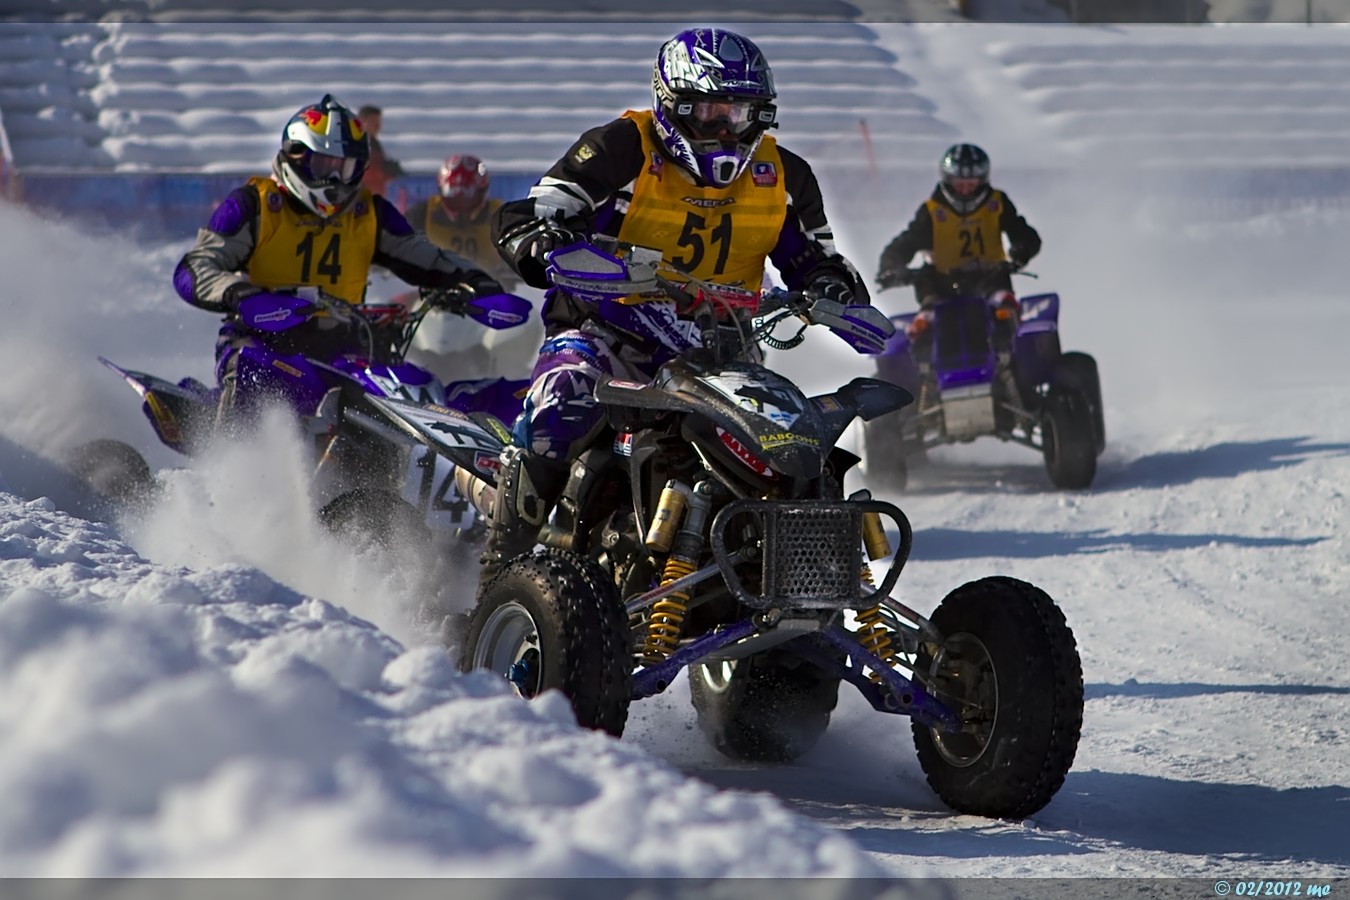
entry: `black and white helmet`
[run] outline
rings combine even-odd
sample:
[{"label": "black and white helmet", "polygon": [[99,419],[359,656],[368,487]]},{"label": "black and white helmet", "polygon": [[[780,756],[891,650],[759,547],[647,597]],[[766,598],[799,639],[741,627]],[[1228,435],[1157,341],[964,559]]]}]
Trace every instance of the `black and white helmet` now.
[{"label": "black and white helmet", "polygon": [[281,147],[274,161],[274,173],[287,192],[306,207],[326,219],[340,213],[357,194],[370,159],[369,137],[354,112],[326,94],[319,103],[305,107],[293,115],[283,129]]},{"label": "black and white helmet", "polygon": [[974,144],[964,143],[951,146],[945,151],[940,164],[940,186],[942,193],[954,210],[964,215],[974,212],[989,196],[990,158],[982,149]]}]

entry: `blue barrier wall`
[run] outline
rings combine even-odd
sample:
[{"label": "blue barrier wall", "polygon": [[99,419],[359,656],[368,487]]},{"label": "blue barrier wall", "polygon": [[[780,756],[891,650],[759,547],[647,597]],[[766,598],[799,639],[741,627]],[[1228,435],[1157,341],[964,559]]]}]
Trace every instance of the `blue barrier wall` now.
[{"label": "blue barrier wall", "polygon": [[[24,204],[43,213],[69,219],[95,231],[118,231],[149,240],[190,239],[208,220],[216,205],[232,190],[257,173],[194,174],[20,173],[13,194]],[[437,191],[434,175],[404,177],[391,185],[390,199],[403,208]],[[524,196],[537,179],[537,174],[492,173],[490,196],[512,199]]]},{"label": "blue barrier wall", "polygon": [[[254,173],[196,174],[25,173],[12,173],[11,194],[33,209],[66,218],[94,231],[115,231],[150,240],[190,239],[207,220],[220,200]],[[1108,180],[1119,190],[1124,176],[1137,183],[1141,194],[1163,199],[1190,214],[1208,217],[1302,205],[1321,206],[1350,204],[1350,167],[1317,169],[1141,170],[1133,173],[1111,172]],[[927,169],[860,177],[823,170],[820,174],[832,219],[842,220],[851,210],[870,215],[886,204],[900,203],[900,214],[907,215],[932,186],[933,176]],[[1063,173],[1047,170],[1002,170],[997,183],[1018,197],[1042,195],[1065,184]],[[436,192],[434,175],[410,175],[393,183],[389,198],[402,208]],[[539,173],[493,172],[490,194],[496,198],[513,199],[525,196]]]}]

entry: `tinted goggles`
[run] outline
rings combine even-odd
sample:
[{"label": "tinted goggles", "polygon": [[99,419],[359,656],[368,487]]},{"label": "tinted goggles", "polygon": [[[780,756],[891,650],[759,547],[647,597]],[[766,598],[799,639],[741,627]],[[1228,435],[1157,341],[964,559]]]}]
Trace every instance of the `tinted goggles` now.
[{"label": "tinted goggles", "polygon": [[770,124],[774,117],[774,108],[761,102],[745,100],[710,100],[689,103],[683,102],[678,105],[678,112],[691,130],[699,137],[713,138],[725,132],[739,136],[747,134],[757,126]]},{"label": "tinted goggles", "polygon": [[296,158],[300,167],[306,174],[309,181],[316,182],[329,181],[333,182],[352,183],[358,176],[361,170],[362,161],[354,158],[333,156],[317,153],[301,145],[296,149],[292,149],[290,155]]}]

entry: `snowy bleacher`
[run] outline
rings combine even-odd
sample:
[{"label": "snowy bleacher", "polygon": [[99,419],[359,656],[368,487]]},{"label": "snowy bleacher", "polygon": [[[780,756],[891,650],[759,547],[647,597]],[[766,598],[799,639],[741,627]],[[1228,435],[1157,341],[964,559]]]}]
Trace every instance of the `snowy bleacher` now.
[{"label": "snowy bleacher", "polygon": [[1350,113],[1350,30],[1340,26],[1312,28],[1265,25],[1164,29],[1078,29],[1067,35],[1060,29],[1035,41],[1000,41],[989,48],[1008,83],[1019,91],[1056,144],[1067,147],[1077,158],[1115,169],[1123,165],[1205,170],[1212,168],[1346,167]]},{"label": "snowy bleacher", "polygon": [[[194,3],[175,0],[179,21],[0,22],[0,110],[26,200],[66,211],[133,211],[120,219],[180,228],[200,217],[238,175],[266,170],[287,116],[330,91],[351,105],[371,103],[384,107],[384,145],[415,176],[401,182],[395,199],[427,193],[435,167],[450,152],[476,152],[492,166],[494,194],[516,196],[586,128],[650,101],[650,72],[659,43],[690,22],[631,22],[609,17],[555,21],[458,21],[328,23],[191,21]],[[865,206],[923,193],[943,148],[956,140],[976,140],[993,152],[1000,179],[1061,180],[1064,171],[1150,180],[1200,199],[1229,197],[1235,179],[1258,186],[1277,172],[1283,196],[1350,196],[1350,170],[1343,151],[1350,131],[1350,65],[1346,27],[1222,26],[1126,28],[868,23],[767,18],[734,26],[759,41],[774,68],[780,92],[780,141],[810,160],[843,202]],[[842,4],[825,1],[824,14],[837,16]]]},{"label": "snowy bleacher", "polygon": [[99,25],[78,23],[0,24],[0,112],[14,157],[20,166],[92,167],[109,165],[112,161],[100,156],[97,148],[102,135],[97,123],[98,109],[91,92],[99,80],[91,59],[93,49],[106,35]]},{"label": "snowy bleacher", "polygon": [[[1,103],[19,169],[81,168],[119,171],[247,172],[266,164],[275,150],[281,125],[295,109],[331,91],[350,105],[373,103],[384,108],[385,141],[409,170],[429,172],[452,150],[472,150],[501,170],[540,171],[558,157],[579,132],[630,108],[650,105],[650,72],[658,45],[673,32],[671,24],[589,23],[460,24],[453,27],[383,23],[337,26],[119,23],[85,26],[74,35],[33,33],[38,26],[0,26],[0,34],[18,32],[0,45],[14,62]],[[873,139],[927,157],[956,131],[935,114],[935,106],[915,90],[915,81],[864,25],[760,23],[750,30],[771,60],[781,86],[781,137],[803,153],[828,154],[839,163],[863,164],[863,127]]]}]

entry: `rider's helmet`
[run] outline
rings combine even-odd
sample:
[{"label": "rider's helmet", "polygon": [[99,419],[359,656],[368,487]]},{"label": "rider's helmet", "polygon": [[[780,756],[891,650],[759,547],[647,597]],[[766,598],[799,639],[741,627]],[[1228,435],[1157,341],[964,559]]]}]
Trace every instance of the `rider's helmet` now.
[{"label": "rider's helmet", "polygon": [[438,171],[437,180],[444,210],[451,220],[470,219],[481,210],[486,202],[490,181],[487,167],[478,157],[466,154],[456,154],[447,158]]},{"label": "rider's helmet", "polygon": [[283,130],[281,147],[274,161],[273,171],[278,181],[293,198],[323,218],[329,218],[341,212],[358,194],[362,177],[370,161],[369,139],[359,119],[351,110],[326,94],[319,103],[304,107],[290,118]]},{"label": "rider's helmet", "polygon": [[989,196],[990,159],[982,149],[973,144],[963,143],[948,148],[940,161],[940,188],[945,198],[958,213],[967,214],[974,212]]},{"label": "rider's helmet", "polygon": [[722,188],[732,183],[746,168],[767,129],[776,126],[775,90],[771,69],[757,46],[745,37],[721,28],[697,28],[681,32],[661,46],[653,71],[653,107],[657,134],[667,154],[704,184]]}]

